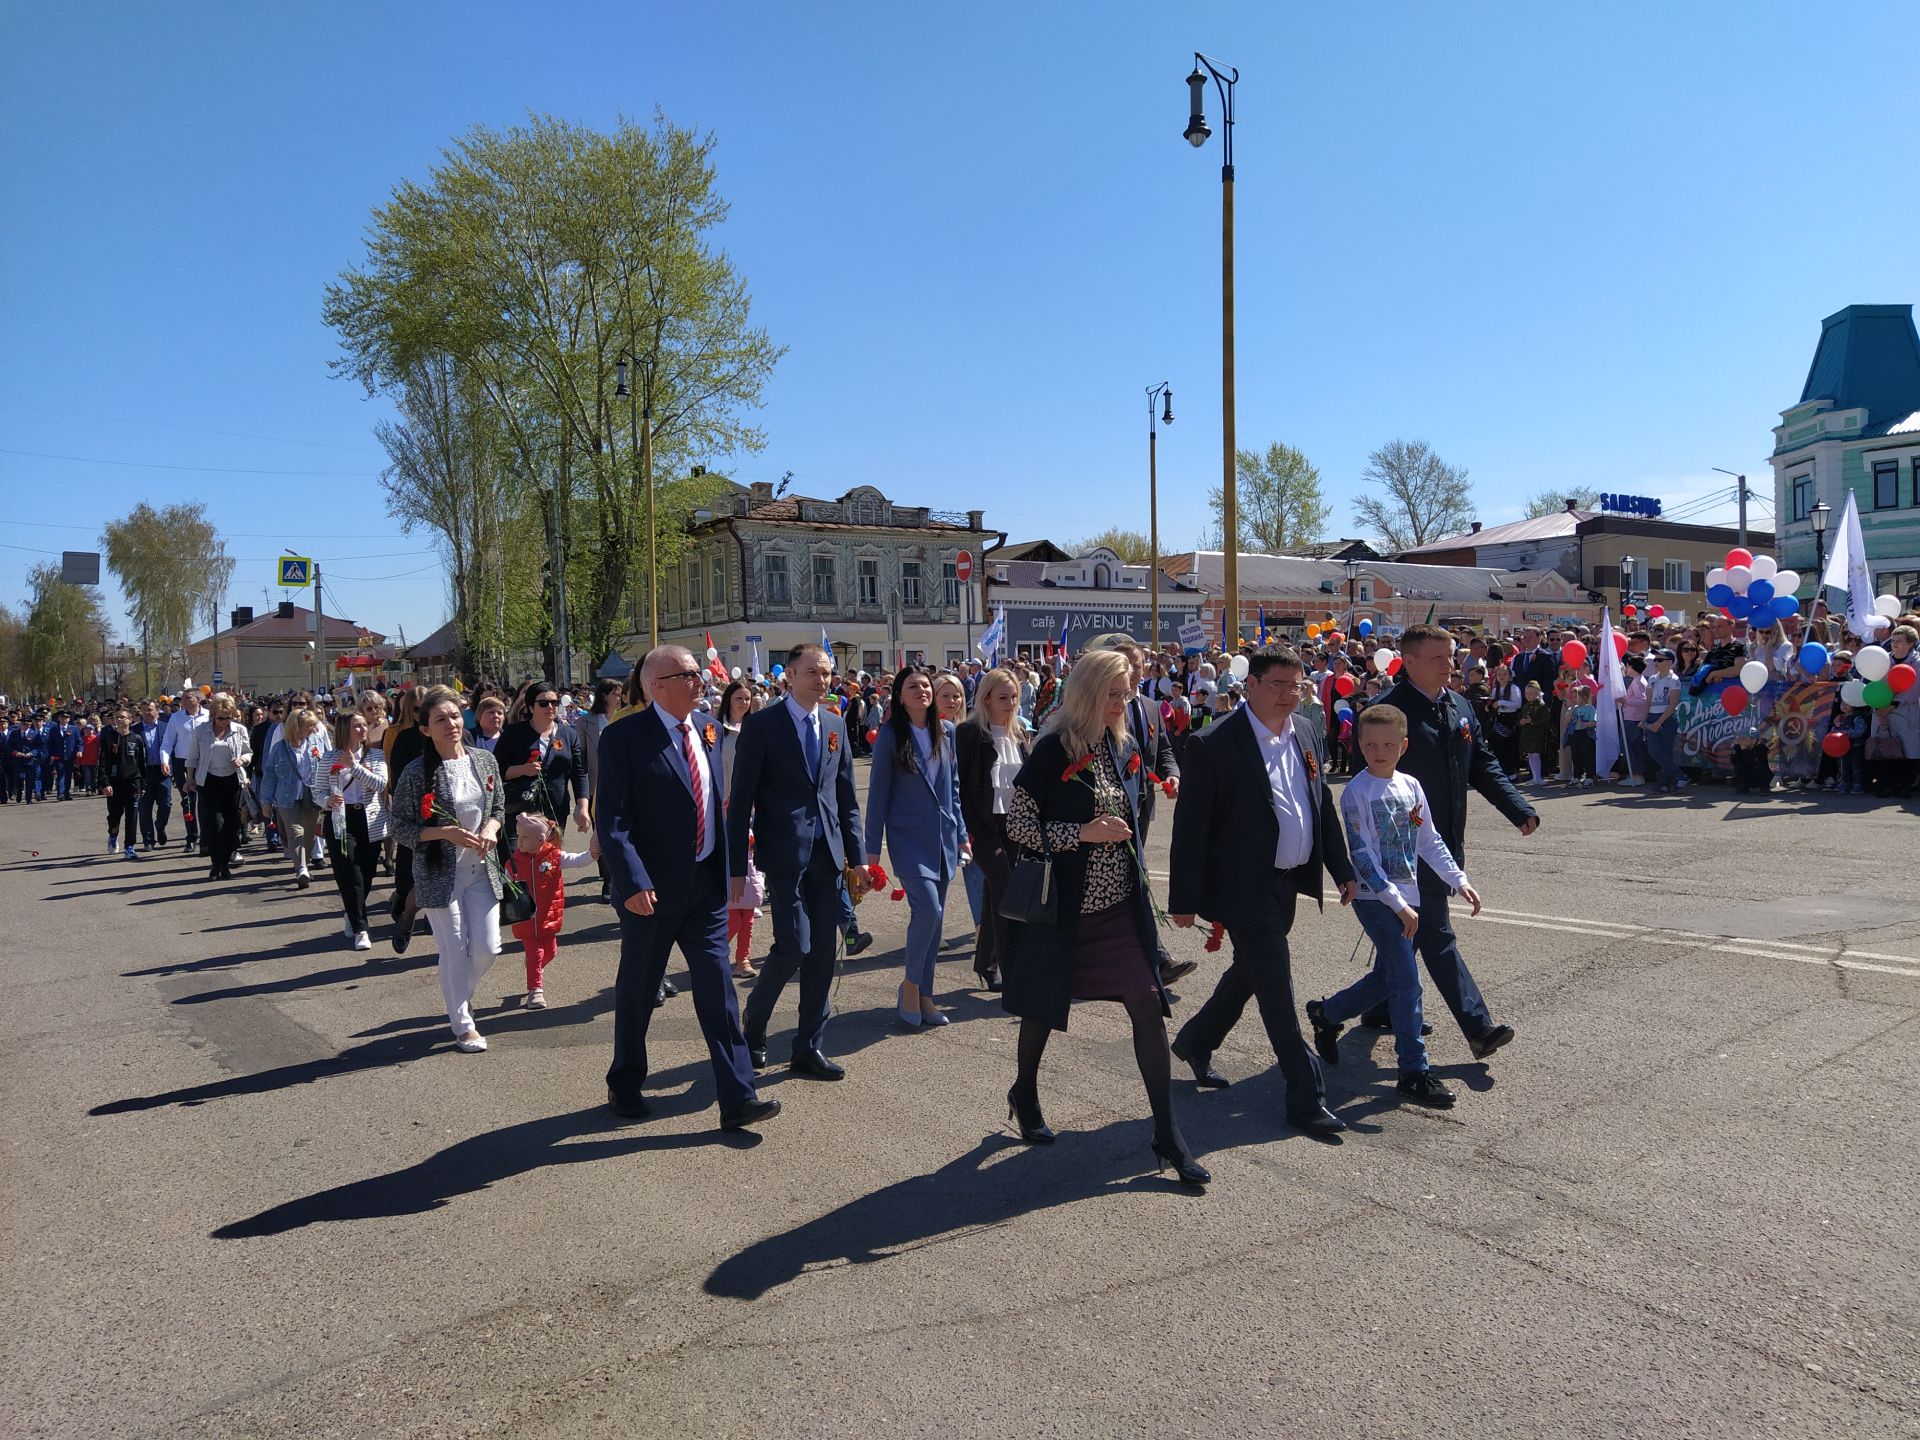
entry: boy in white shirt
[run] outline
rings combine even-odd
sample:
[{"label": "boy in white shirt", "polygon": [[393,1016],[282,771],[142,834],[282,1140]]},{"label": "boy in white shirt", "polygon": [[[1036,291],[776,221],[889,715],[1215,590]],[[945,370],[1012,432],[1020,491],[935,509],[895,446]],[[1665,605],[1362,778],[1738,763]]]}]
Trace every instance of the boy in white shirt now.
[{"label": "boy in white shirt", "polygon": [[1367,768],[1346,784],[1340,801],[1358,888],[1352,901],[1357,918],[1377,949],[1374,967],[1346,990],[1305,1006],[1319,1056],[1329,1065],[1339,1063],[1338,1038],[1346,1023],[1385,1000],[1392,1023],[1399,1071],[1398,1090],[1416,1103],[1447,1109],[1455,1103],[1455,1094],[1430,1073],[1424,1040],[1420,982],[1413,940],[1419,925],[1417,864],[1422,860],[1479,914],[1481,901],[1429,819],[1426,794],[1417,780],[1395,770],[1408,745],[1406,715],[1398,706],[1378,702],[1359,712],[1354,739]]}]

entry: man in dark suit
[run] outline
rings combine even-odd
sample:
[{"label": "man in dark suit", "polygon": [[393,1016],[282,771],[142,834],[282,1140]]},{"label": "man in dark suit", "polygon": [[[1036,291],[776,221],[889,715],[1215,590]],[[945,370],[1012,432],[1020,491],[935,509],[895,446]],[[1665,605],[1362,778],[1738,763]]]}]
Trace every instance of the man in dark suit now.
[{"label": "man in dark suit", "polygon": [[[793,1072],[819,1080],[839,1080],[846,1072],[821,1051],[841,924],[841,884],[849,858],[863,853],[852,756],[843,719],[822,702],[832,682],[833,660],[818,643],[793,646],[784,664],[789,696],[745,718],[734,763],[728,843],[733,898],[744,895],[749,831],[754,836],[754,861],[764,874],[774,919],[774,944],[749,997],[744,1017],[747,1044],[757,1067],[766,1065],[766,1031],[774,1004],[797,970],[800,977],[799,1020],[791,1061]],[[864,869],[850,877],[857,890],[864,892]]]},{"label": "man in dark suit", "polygon": [[1354,892],[1354,877],[1341,825],[1325,781],[1326,761],[1294,718],[1303,697],[1304,669],[1296,651],[1276,646],[1252,655],[1246,683],[1247,703],[1187,741],[1185,787],[1174,818],[1168,910],[1175,925],[1192,926],[1197,915],[1225,925],[1232,942],[1232,961],[1210,998],[1175,1037],[1173,1052],[1192,1066],[1199,1084],[1213,1089],[1229,1083],[1211,1067],[1211,1056],[1241,1016],[1248,998],[1254,998],[1287,1083],[1287,1118],[1303,1130],[1327,1135],[1347,1127],[1326,1109],[1319,1065],[1301,1033],[1291,973],[1288,937],[1299,894],[1324,904],[1323,875],[1331,874],[1346,905]]},{"label": "man in dark suit", "polygon": [[[1437,832],[1458,864],[1464,864],[1468,790],[1477,790],[1526,836],[1538,828],[1539,817],[1507,776],[1485,740],[1472,706],[1465,697],[1447,688],[1452,664],[1452,638],[1435,626],[1414,625],[1400,639],[1402,670],[1397,682],[1380,698],[1408,716],[1408,747],[1397,768],[1421,783]],[[1485,1058],[1515,1037],[1511,1025],[1496,1024],[1459,951],[1449,914],[1450,885],[1421,862],[1419,866],[1419,927],[1414,942],[1432,980],[1455,1017],[1477,1058]],[[1384,1013],[1363,1017],[1368,1025],[1385,1021]],[[1526,643],[1538,645],[1539,633],[1529,629]]]},{"label": "man in dark suit", "polygon": [[651,705],[627,712],[603,730],[598,753],[599,788],[595,822],[603,866],[621,917],[622,945],[616,984],[614,1053],[607,1079],[609,1105],[620,1115],[636,1119],[648,1113],[640,1088],[648,1072],[646,1033],[671,950],[677,943],[689,966],[695,1011],[712,1059],[724,1128],[739,1129],[778,1113],[781,1102],[758,1098],[727,958],[726,819],[709,750],[713,723],[692,714],[702,690],[702,669],[686,649],[664,645],[647,654],[641,672]]}]

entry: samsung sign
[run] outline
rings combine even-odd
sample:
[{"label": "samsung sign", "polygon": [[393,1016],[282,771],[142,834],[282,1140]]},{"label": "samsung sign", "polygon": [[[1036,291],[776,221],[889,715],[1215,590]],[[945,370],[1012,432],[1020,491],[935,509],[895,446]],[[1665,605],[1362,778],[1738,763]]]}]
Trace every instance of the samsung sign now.
[{"label": "samsung sign", "polygon": [[1601,493],[1599,497],[1599,508],[1604,512],[1619,513],[1654,518],[1660,517],[1662,513],[1662,502],[1659,498],[1611,493]]}]

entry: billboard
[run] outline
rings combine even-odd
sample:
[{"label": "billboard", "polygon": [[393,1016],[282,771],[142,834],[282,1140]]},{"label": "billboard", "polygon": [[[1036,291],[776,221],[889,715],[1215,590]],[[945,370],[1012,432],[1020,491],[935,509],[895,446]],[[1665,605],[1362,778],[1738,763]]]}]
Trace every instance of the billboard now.
[{"label": "billboard", "polygon": [[62,551],[60,580],[65,584],[97,586],[100,582],[100,555],[96,552]]}]

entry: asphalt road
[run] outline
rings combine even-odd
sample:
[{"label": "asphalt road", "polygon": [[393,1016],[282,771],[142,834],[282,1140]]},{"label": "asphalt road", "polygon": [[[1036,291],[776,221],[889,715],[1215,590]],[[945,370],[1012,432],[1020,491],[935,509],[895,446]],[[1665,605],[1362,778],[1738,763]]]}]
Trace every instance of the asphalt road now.
[{"label": "asphalt road", "polygon": [[[1680,797],[1552,791],[1528,840],[1476,801],[1467,862],[1490,913],[1461,927],[1473,970],[1518,1041],[1481,1066],[1441,1011],[1433,1059],[1463,1095],[1444,1115],[1395,1105],[1390,1038],[1362,1031],[1329,1076],[1332,1103],[1355,1127],[1338,1145],[1290,1132],[1265,1039],[1251,1014],[1218,1058],[1232,1088],[1176,1091],[1185,1130],[1216,1182],[1197,1197],[1154,1175],[1145,1102],[1118,1007],[1085,1005],[1049,1051],[1041,1092],[1059,1144],[1025,1150],[1003,1123],[1015,1031],[992,998],[972,992],[959,888],[941,982],[957,1023],[938,1033],[901,1033],[891,1015],[906,907],[869,899],[861,914],[880,939],[839,980],[828,1048],[850,1067],[838,1086],[771,1075],[786,1111],[756,1136],[723,1136],[689,998],[658,1015],[653,1119],[622,1125],[602,1107],[617,942],[610,913],[579,880],[544,1013],[518,1010],[518,946],[482,982],[487,1055],[451,1050],[425,937],[405,961],[347,950],[330,886],[291,890],[279,865],[257,856],[226,886],[178,851],[138,863],[98,855],[101,801],[0,810],[5,1161],[0,1170],[0,1431],[11,1436],[884,1436],[1913,1436],[1920,1433],[1920,1262],[1914,1241],[1920,1132],[1910,1086],[1920,1029],[1920,898],[1912,885],[1913,810],[1699,790]],[[1303,1000],[1355,974],[1358,926],[1337,907],[1298,921],[1294,964]],[[1182,931],[1169,944],[1204,961],[1178,1012],[1200,1001],[1224,961]],[[1165,816],[1149,857],[1164,872]]]}]

